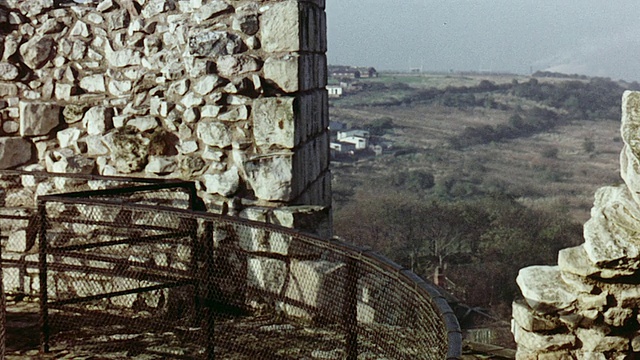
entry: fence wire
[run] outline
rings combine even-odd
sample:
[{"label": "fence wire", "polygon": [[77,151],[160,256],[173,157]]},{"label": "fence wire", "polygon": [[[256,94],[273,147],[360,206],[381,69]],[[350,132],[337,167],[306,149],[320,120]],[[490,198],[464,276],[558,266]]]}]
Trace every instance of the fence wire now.
[{"label": "fence wire", "polygon": [[455,321],[441,298],[421,280],[375,254],[337,242],[322,240],[268,225],[194,211],[202,208],[192,187],[183,183],[147,185],[110,191],[81,192],[41,197],[31,223],[37,228],[38,269],[32,276],[30,286],[39,290],[41,343],[42,351],[78,357],[165,359],[442,359],[459,357],[458,329],[451,323]]}]

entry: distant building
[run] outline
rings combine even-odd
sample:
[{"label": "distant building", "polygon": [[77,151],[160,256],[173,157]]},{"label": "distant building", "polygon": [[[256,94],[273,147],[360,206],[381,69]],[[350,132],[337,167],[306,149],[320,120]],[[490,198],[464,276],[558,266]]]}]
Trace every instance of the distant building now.
[{"label": "distant building", "polygon": [[337,134],[337,138],[340,142],[341,141],[346,138],[354,137],[358,137],[368,139],[370,138],[370,132],[366,130],[353,129],[351,130],[343,131],[339,131]]},{"label": "distant building", "polygon": [[347,137],[343,137],[338,140],[342,143],[347,143],[354,144],[356,150],[363,150],[368,148],[368,138],[366,138],[355,136],[351,136]]},{"label": "distant building", "polygon": [[330,142],[330,155],[332,159],[337,158],[341,156],[347,156],[354,155],[356,150],[356,145],[351,143],[337,142]]},{"label": "distant building", "polygon": [[329,97],[338,98],[336,97],[341,97],[343,93],[343,87],[339,85],[327,85],[326,88],[328,92]]},{"label": "distant building", "polygon": [[341,66],[334,66],[332,65],[328,67],[329,75],[330,77],[340,79],[350,79],[371,78],[378,77],[378,73],[376,69],[372,67],[363,67]]}]

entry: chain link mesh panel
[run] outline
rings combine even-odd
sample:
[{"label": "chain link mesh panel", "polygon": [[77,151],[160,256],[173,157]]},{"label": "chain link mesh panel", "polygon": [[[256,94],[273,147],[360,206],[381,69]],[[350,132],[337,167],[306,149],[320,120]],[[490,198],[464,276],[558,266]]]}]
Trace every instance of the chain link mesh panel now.
[{"label": "chain link mesh panel", "polygon": [[273,226],[187,210],[197,208],[192,188],[175,185],[146,186],[141,189],[123,189],[113,192],[96,191],[42,197],[31,224],[35,227],[38,273],[31,283],[40,291],[41,345],[54,356],[157,359],[448,359],[448,327],[441,308],[424,288],[401,269],[374,254],[342,243],[325,241]]}]

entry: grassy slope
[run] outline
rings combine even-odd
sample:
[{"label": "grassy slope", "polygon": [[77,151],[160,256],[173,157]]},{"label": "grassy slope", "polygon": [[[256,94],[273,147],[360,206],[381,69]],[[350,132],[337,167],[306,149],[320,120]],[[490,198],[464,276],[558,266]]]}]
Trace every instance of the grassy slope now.
[{"label": "grassy slope", "polygon": [[[447,137],[460,133],[466,126],[493,125],[505,122],[513,112],[478,107],[462,110],[435,104],[416,104],[393,106],[353,106],[359,104],[386,98],[400,98],[409,92],[404,90],[357,94],[332,102],[331,113],[332,120],[344,121],[355,127],[376,118],[391,117],[395,126],[384,138],[392,140],[396,146],[414,148],[414,152],[402,156],[385,155],[381,157],[363,159],[353,164],[340,164],[333,167],[335,189],[352,188],[388,175],[392,172],[404,169],[423,169],[431,171],[436,177],[436,181],[453,176],[484,188],[495,187],[516,195],[522,203],[532,207],[554,205],[568,207],[572,216],[579,222],[586,222],[595,190],[602,186],[619,183],[618,155],[622,145],[619,139],[619,119],[599,121],[576,121],[555,128],[549,132],[502,142],[472,146],[460,151],[447,149]],[[387,74],[379,78],[365,81],[389,83],[401,82],[415,88],[445,88],[449,86],[473,86],[486,79],[498,84],[511,82],[514,77],[421,75],[413,76]],[[505,95],[498,101],[514,106],[528,107],[536,104],[530,101]],[[582,146],[586,137],[595,143],[595,152],[587,153]],[[557,158],[546,158],[542,153],[544,148],[558,148]],[[541,79],[540,81],[559,82],[563,79]],[[517,81],[526,82],[527,78],[519,77]]]}]

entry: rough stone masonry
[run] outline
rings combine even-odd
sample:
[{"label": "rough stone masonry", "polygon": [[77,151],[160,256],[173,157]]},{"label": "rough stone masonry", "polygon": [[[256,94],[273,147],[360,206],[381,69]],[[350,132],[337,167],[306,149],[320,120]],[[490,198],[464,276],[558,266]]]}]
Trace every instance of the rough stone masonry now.
[{"label": "rough stone masonry", "polygon": [[514,302],[512,328],[518,347],[517,359],[635,359],[640,352],[640,240],[640,92],[626,92],[623,97],[621,133],[624,143],[620,158],[623,185],[603,187],[596,192],[594,206],[591,211],[591,217],[584,226],[584,244],[559,251],[558,266],[535,266],[522,269],[516,279],[525,300]]},{"label": "rough stone masonry", "polygon": [[[326,85],[326,23],[323,0],[102,0],[98,1],[46,0],[0,0],[0,169],[45,170],[49,172],[175,178],[195,181],[210,210],[220,209],[226,203],[248,218],[294,226],[310,216],[328,223],[330,215],[330,194],[328,116]],[[272,216],[276,207],[282,216]]]}]

